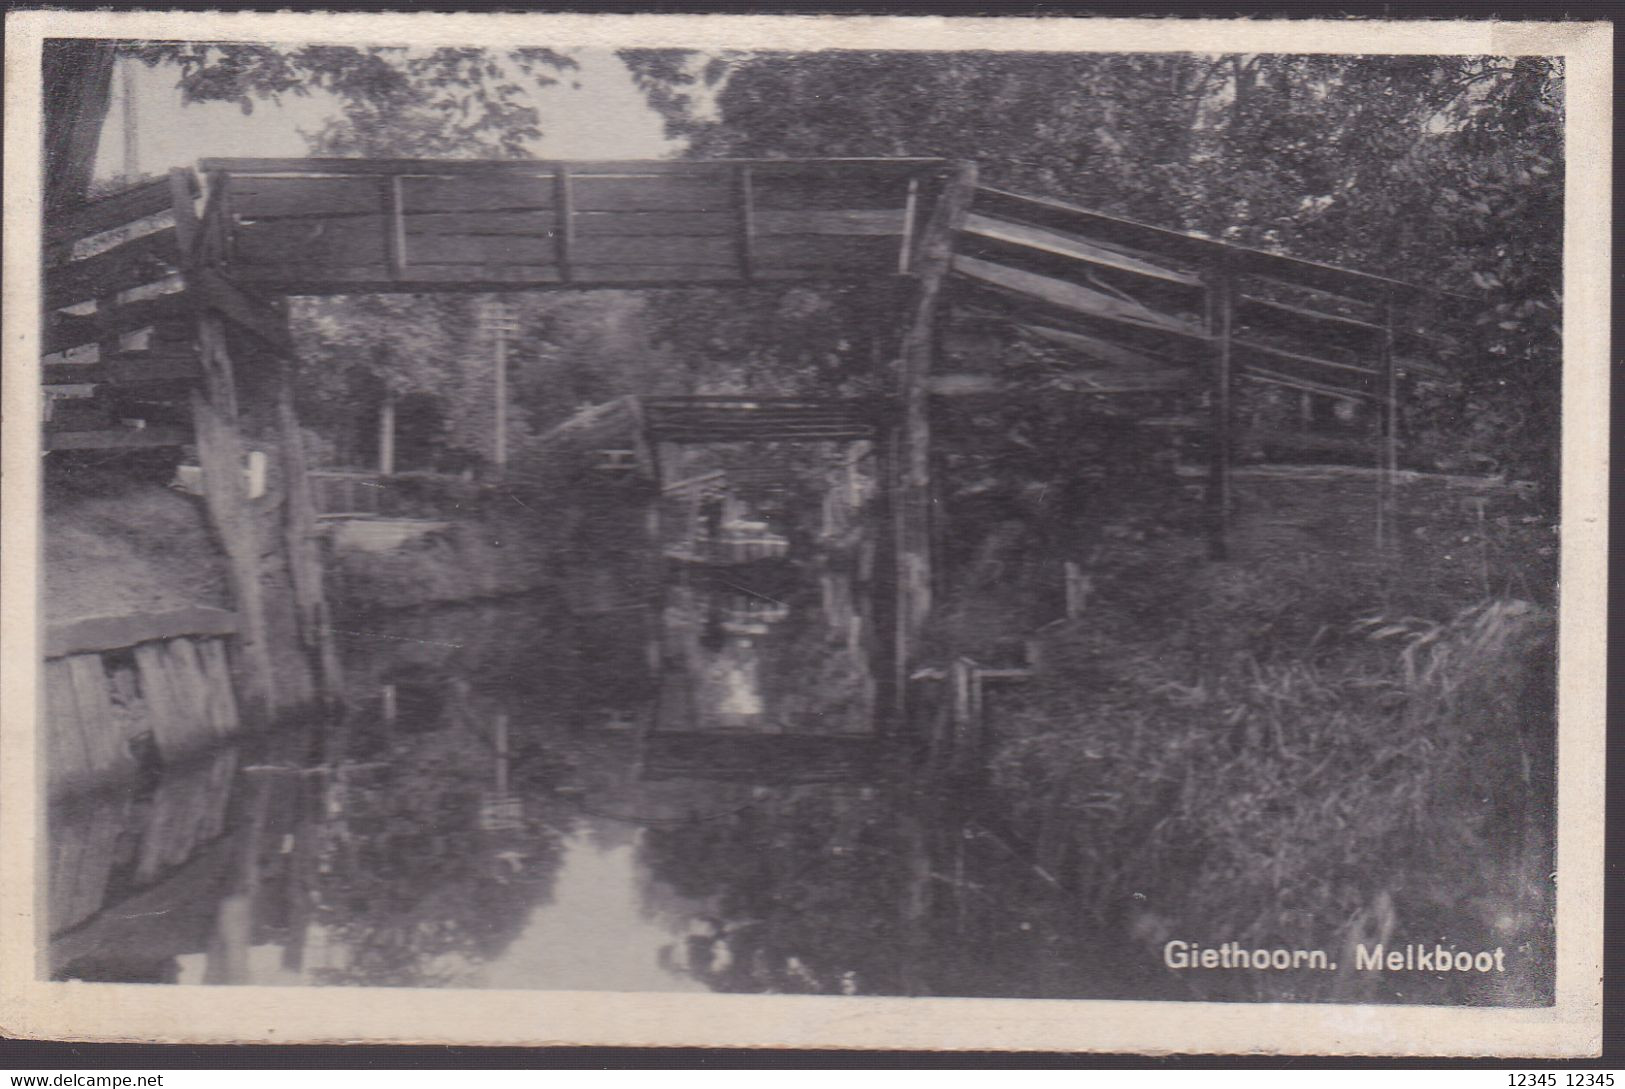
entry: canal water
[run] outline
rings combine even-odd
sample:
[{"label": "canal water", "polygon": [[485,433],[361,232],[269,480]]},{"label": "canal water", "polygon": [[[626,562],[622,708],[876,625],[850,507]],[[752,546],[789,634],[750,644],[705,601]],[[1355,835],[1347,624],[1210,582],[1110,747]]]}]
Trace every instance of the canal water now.
[{"label": "canal water", "polygon": [[1002,825],[975,753],[944,758],[940,742],[896,716],[887,586],[870,495],[852,477],[798,522],[768,495],[720,509],[713,482],[652,518],[661,547],[611,550],[583,540],[553,592],[367,616],[340,625],[349,713],[291,725],[51,806],[49,975],[57,979],[183,984],[364,985],[591,990],[1057,997],[1179,997],[1149,958],[1102,931]]}]

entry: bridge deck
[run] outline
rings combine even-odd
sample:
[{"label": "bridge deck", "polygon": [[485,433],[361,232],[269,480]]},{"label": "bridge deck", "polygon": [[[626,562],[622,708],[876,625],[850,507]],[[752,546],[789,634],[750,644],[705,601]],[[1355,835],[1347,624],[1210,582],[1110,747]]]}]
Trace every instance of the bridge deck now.
[{"label": "bridge deck", "polygon": [[862,277],[907,271],[907,244],[919,180],[938,164],[934,159],[587,162],[312,159],[209,159],[200,164],[211,181],[210,219],[219,222],[217,259],[242,284],[285,294],[469,291],[569,287],[721,284]]}]

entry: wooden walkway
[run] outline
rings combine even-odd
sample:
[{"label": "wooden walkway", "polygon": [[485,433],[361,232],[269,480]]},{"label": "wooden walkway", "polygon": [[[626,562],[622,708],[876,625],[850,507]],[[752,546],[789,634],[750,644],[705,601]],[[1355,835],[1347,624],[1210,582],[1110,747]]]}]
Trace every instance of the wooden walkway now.
[{"label": "wooden walkway", "polygon": [[684,444],[756,441],[824,441],[849,442],[875,439],[892,425],[895,412],[887,400],[868,400],[732,397],[641,398],[644,427],[649,441]]},{"label": "wooden walkway", "polygon": [[314,294],[614,286],[694,285],[859,277],[907,271],[909,226],[921,173],[939,164],[928,159],[562,162],[323,159],[206,159],[200,164],[227,229],[222,259],[236,281],[262,291]]}]

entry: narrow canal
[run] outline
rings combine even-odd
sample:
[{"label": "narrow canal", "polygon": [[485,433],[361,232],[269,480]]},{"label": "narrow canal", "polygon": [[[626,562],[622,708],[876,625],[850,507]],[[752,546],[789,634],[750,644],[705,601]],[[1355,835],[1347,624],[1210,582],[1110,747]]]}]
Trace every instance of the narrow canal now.
[{"label": "narrow canal", "polygon": [[1154,995],[1168,986],[1143,954],[1130,963],[1001,825],[976,759],[944,759],[939,744],[896,716],[883,537],[871,490],[850,473],[818,498],[718,484],[715,475],[638,516],[649,530],[633,548],[583,530],[553,592],[366,616],[341,625],[349,713],[279,730],[53,804],[50,971],[56,979],[193,984],[346,984],[551,989],[1046,996]]}]

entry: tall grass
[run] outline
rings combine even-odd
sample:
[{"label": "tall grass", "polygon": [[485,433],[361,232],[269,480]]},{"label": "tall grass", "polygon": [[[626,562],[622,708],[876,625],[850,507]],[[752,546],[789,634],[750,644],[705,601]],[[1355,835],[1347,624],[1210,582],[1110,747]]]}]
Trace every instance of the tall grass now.
[{"label": "tall grass", "polygon": [[1198,997],[1533,1003],[1550,997],[1554,625],[1550,611],[1526,602],[1492,598],[1438,619],[1365,614],[1383,572],[1362,575],[1312,558],[1290,567],[1163,566],[1157,583],[1121,578],[1087,618],[1053,634],[1046,651],[1049,670],[1002,715],[994,781],[1083,912],[1144,942],[1151,958],[1168,938],[1269,948],[1323,948],[1347,967],[1352,942],[1441,942],[1464,949],[1506,948],[1507,976],[1482,977],[1329,973],[1207,973],[1190,979]]}]

